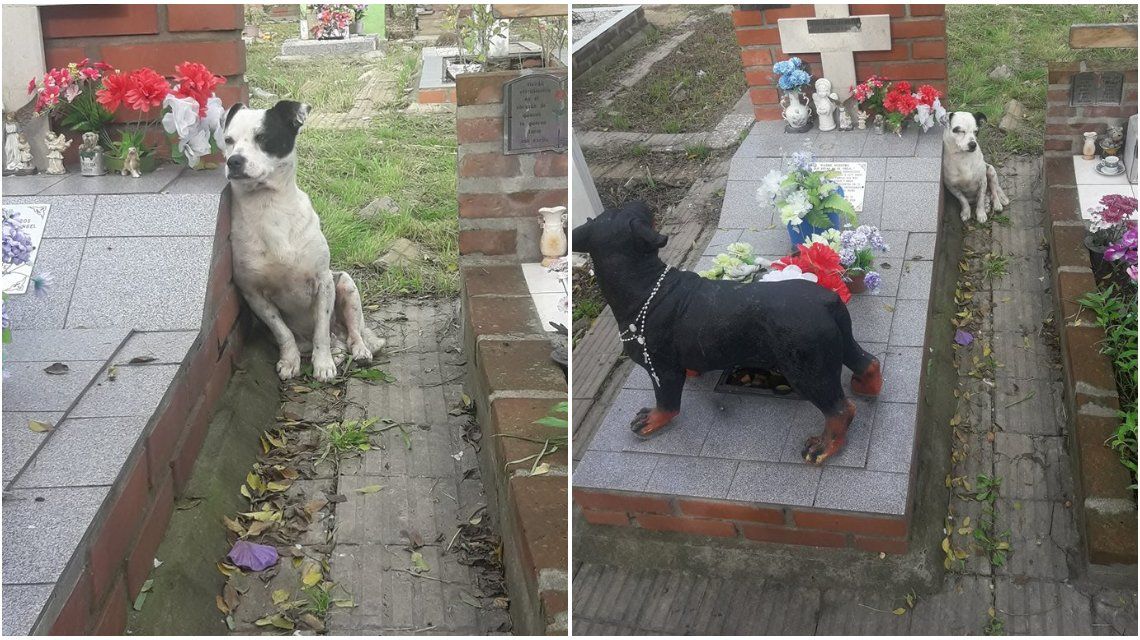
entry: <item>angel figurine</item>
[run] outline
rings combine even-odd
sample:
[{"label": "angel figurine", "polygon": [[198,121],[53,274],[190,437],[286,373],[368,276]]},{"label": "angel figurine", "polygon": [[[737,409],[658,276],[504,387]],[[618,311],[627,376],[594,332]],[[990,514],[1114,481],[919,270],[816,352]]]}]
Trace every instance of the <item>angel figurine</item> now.
[{"label": "angel figurine", "polygon": [[813,98],[819,122],[819,130],[824,132],[836,129],[835,112],[838,107],[838,95],[832,91],[832,83],[825,78],[819,78],[815,84],[815,91]]},{"label": "angel figurine", "polygon": [[49,130],[45,135],[45,145],[47,149],[47,167],[45,172],[50,175],[62,175],[66,174],[66,170],[63,160],[63,153],[71,146],[72,142],[68,137],[61,133],[55,135]]}]

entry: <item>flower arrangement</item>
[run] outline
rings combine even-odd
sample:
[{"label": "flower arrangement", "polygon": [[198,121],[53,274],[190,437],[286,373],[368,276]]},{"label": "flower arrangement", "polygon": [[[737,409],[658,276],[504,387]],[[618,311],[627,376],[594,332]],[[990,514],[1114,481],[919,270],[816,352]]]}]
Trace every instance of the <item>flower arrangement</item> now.
[{"label": "flower arrangement", "polygon": [[359,21],[363,19],[366,13],[367,9],[369,5],[365,4],[356,4],[352,6],[353,14],[353,21]]},{"label": "flower arrangement", "polygon": [[926,132],[936,123],[942,121],[947,113],[940,101],[942,94],[930,84],[922,85],[914,92],[911,82],[905,81],[891,82],[885,77],[872,75],[865,81],[852,87],[852,92],[856,99],[859,110],[872,115],[881,115],[891,130],[900,133],[905,122],[912,117]]},{"label": "flower arrangement", "polygon": [[697,273],[702,277],[715,280],[727,280],[743,282],[751,282],[756,274],[764,268],[755,255],[753,247],[749,243],[739,242],[729,244],[726,249],[727,253],[721,253],[714,258],[713,265],[710,269]]},{"label": "flower arrangement", "polygon": [[796,57],[791,57],[790,59],[777,62],[773,66],[773,72],[779,75],[777,82],[778,87],[782,90],[788,92],[793,91],[797,91],[802,87],[811,83],[812,76],[803,69],[803,64],[800,58]]},{"label": "flower arrangement", "polygon": [[1103,251],[1104,260],[1112,262],[1123,260],[1128,264],[1127,273],[1134,283],[1137,279],[1137,223],[1135,219],[1137,211],[1138,198],[1114,194],[1110,194],[1102,197],[1097,205],[1089,209],[1091,220],[1089,226],[1089,240],[1090,248]]},{"label": "flower arrangement", "polygon": [[820,242],[809,245],[805,244],[798,245],[796,254],[783,257],[771,263],[771,272],[762,277],[762,281],[773,281],[793,279],[807,279],[836,292],[845,304],[850,300],[851,294],[844,280],[845,269],[841,263],[839,254],[826,243]]},{"label": "flower arrangement", "polygon": [[357,5],[337,4],[318,4],[313,6],[317,19],[317,24],[311,29],[311,33],[318,39],[332,39],[343,38],[347,32],[349,25],[355,18]]},{"label": "flower arrangement", "polygon": [[841,264],[844,268],[844,279],[849,284],[862,280],[863,286],[872,293],[876,293],[881,285],[881,275],[872,269],[875,251],[884,252],[890,249],[878,228],[870,225],[861,225],[856,228],[846,228],[842,231],[829,230],[823,234],[813,236],[806,244],[825,244],[837,253]]},{"label": "flower arrangement", "polygon": [[138,152],[140,159],[152,156],[155,150],[145,144],[145,133],[144,125],[150,121],[149,113],[161,105],[171,88],[167,79],[150,68],[143,67],[127,73],[115,72],[104,77],[103,86],[96,94],[96,100],[108,111],[113,113],[122,106],[138,113],[132,128],[121,131],[119,141],[109,143],[111,150],[109,157],[121,159],[126,157],[130,148],[135,148]]},{"label": "flower arrangement", "polygon": [[785,173],[773,169],[763,179],[756,196],[761,204],[772,203],[779,210],[781,221],[791,227],[797,227],[805,222],[816,229],[826,229],[836,227],[829,215],[837,215],[850,222],[854,222],[856,217],[854,209],[843,197],[838,184],[833,181],[840,173],[833,171],[812,171],[814,159],[810,152],[795,152],[792,156]]},{"label": "flower arrangement", "polygon": [[35,77],[28,83],[28,95],[37,94],[34,110],[35,115],[59,114],[61,126],[78,133],[94,132],[99,133],[113,120],[113,115],[95,100],[95,94],[103,79],[104,75],[114,69],[103,61],[91,62],[88,57],[78,62],[48,71],[38,83]]},{"label": "flower arrangement", "polygon": [[175,67],[175,87],[163,100],[164,114],[161,122],[165,131],[178,137],[177,155],[184,159],[189,166],[196,167],[201,163],[201,157],[217,149],[217,142],[221,137],[224,113],[222,102],[215,94],[215,88],[224,82],[224,78],[213,74],[202,63],[184,62]]}]

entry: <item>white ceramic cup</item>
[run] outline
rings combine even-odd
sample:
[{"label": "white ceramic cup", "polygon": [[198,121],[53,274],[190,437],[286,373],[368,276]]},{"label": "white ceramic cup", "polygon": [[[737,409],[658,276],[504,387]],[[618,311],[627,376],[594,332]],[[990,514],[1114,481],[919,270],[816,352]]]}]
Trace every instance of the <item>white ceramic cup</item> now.
[{"label": "white ceramic cup", "polygon": [[1115,156],[1106,156],[1103,158],[1104,168],[1114,171],[1118,169],[1120,162],[1119,157]]}]

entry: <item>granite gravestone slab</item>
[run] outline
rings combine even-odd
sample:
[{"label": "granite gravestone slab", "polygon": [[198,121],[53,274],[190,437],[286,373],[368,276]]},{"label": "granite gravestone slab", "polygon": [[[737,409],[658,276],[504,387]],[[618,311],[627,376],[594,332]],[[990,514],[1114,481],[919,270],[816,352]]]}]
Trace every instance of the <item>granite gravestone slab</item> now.
[{"label": "granite gravestone slab", "polygon": [[503,101],[505,113],[504,140],[504,154],[508,155],[546,151],[565,151],[568,144],[568,115],[565,79],[551,74],[526,74],[503,85]]}]

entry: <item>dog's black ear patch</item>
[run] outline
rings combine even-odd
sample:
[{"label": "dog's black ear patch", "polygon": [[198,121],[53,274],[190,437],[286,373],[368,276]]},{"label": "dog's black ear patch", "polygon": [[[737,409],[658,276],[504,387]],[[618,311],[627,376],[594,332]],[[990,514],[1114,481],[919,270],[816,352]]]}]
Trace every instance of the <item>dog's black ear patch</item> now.
[{"label": "dog's black ear patch", "polygon": [[227,128],[234,115],[241,109],[245,107],[241,102],[233,104],[226,114],[224,122],[223,129]]},{"label": "dog's black ear patch", "polygon": [[296,137],[307,116],[309,109],[308,105],[293,101],[283,100],[266,111],[264,120],[256,138],[258,146],[269,155],[281,158],[291,154],[294,148]]},{"label": "dog's black ear patch", "polygon": [[644,244],[646,250],[657,250],[667,245],[668,237],[659,233],[652,227],[650,223],[642,218],[633,218],[630,222],[630,228],[634,238]]},{"label": "dog's black ear patch", "polygon": [[982,127],[980,126],[987,121],[985,114],[981,112],[977,112],[973,114],[975,120],[978,127]]}]

